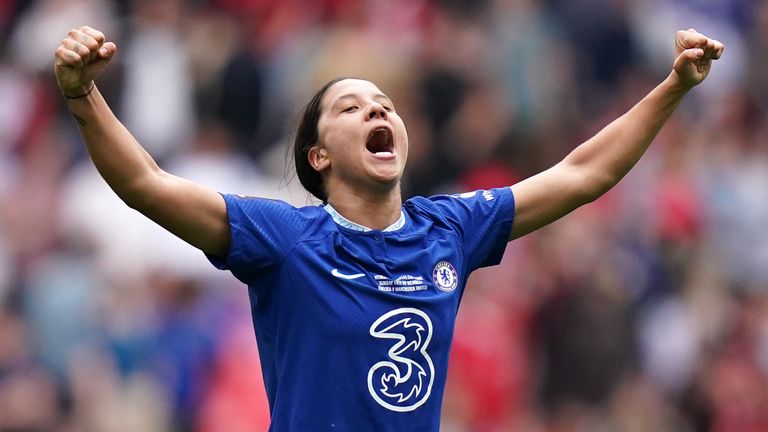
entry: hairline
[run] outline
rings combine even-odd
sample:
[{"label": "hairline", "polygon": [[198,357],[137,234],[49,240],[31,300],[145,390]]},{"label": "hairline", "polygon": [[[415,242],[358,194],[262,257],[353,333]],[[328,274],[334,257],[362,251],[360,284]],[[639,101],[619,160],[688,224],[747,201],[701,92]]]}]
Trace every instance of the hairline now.
[{"label": "hairline", "polygon": [[[337,81],[327,88],[320,101],[318,122],[326,110],[326,101],[331,89],[340,83],[349,80],[354,80],[363,81],[369,83],[378,89],[380,91],[373,98],[383,98],[393,104],[391,98],[381,91],[376,84],[369,80],[361,78],[349,77]],[[353,93],[348,93],[331,100],[333,101],[328,101],[329,105],[327,105],[329,111],[339,99],[357,97],[357,95]]]}]

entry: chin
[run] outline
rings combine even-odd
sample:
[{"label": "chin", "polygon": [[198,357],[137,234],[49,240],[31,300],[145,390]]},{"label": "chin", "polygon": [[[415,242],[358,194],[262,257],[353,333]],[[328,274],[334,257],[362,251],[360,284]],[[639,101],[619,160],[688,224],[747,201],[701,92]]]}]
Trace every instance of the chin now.
[{"label": "chin", "polygon": [[373,183],[377,186],[376,187],[382,191],[389,191],[396,188],[399,188],[400,180],[400,175],[382,175],[380,174],[372,176]]},{"label": "chin", "polygon": [[398,169],[397,171],[387,172],[375,172],[370,174],[370,177],[377,183],[384,185],[394,185],[399,183],[402,174]]}]

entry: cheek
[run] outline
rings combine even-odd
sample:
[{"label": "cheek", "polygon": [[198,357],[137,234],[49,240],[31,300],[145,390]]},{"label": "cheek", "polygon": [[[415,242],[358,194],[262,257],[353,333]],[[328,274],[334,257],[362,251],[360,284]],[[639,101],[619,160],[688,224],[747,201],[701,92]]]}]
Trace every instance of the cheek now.
[{"label": "cheek", "polygon": [[402,138],[402,144],[405,149],[407,149],[409,141],[407,131],[404,124],[401,120],[398,125],[399,133],[399,134]]},{"label": "cheek", "polygon": [[330,126],[323,130],[319,130],[321,143],[327,150],[331,160],[335,164],[337,169],[350,166],[353,159],[358,158],[357,150],[365,147],[359,146],[359,132],[352,128],[338,123]]},{"label": "cheek", "polygon": [[338,128],[337,138],[340,144],[345,148],[353,145],[359,142],[359,137],[360,133],[358,129],[354,127],[344,126]]},{"label": "cheek", "polygon": [[323,140],[326,145],[332,145],[338,141],[347,139],[350,132],[349,124],[346,124],[345,119],[340,117],[334,118],[326,118],[319,124],[318,132],[320,133],[320,139]]}]

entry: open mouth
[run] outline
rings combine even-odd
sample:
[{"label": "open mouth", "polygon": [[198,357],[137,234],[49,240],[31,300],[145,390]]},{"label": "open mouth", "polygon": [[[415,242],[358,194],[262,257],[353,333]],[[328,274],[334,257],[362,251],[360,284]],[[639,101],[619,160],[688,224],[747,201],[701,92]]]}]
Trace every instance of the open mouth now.
[{"label": "open mouth", "polygon": [[367,150],[377,156],[383,157],[394,155],[394,144],[392,131],[386,127],[376,127],[369,135],[367,139],[366,146]]}]

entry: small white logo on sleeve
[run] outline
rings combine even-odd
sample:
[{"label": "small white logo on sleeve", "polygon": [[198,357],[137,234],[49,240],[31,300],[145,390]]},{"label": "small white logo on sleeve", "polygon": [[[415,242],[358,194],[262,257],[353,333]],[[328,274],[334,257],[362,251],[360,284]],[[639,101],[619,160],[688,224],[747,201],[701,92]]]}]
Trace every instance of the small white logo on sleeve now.
[{"label": "small white logo on sleeve", "polygon": [[481,192],[482,197],[487,201],[493,201],[494,197],[493,192],[489,190],[484,190],[480,191],[475,191],[467,192],[456,195],[451,196],[464,199],[470,199],[476,196],[478,192]]},{"label": "small white logo on sleeve", "polygon": [[450,292],[456,289],[458,284],[458,276],[454,267],[447,261],[440,261],[435,267],[432,274],[435,285],[439,289],[446,292]]},{"label": "small white logo on sleeve", "polygon": [[332,275],[338,278],[349,280],[352,280],[363,277],[366,275],[362,273],[352,274],[345,274],[338,271],[338,269],[334,268],[331,272]]}]

